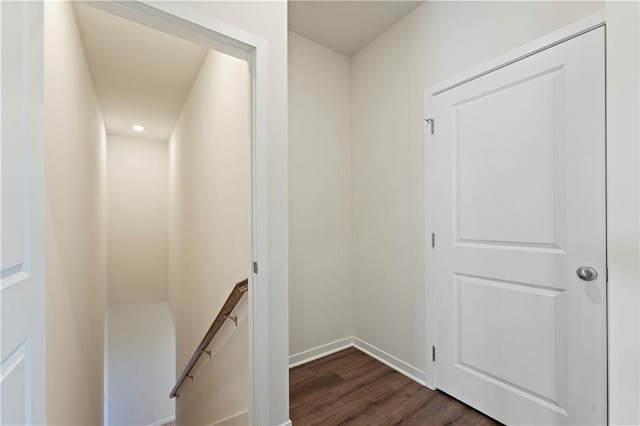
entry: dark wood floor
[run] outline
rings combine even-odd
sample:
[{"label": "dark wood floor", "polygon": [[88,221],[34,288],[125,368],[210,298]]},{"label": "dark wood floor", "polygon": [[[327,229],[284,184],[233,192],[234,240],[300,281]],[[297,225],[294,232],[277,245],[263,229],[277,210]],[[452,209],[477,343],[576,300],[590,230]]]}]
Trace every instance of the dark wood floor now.
[{"label": "dark wood floor", "polygon": [[354,348],[350,348],[290,370],[290,418],[295,426],[320,425],[326,426],[343,425],[499,425],[498,423],[470,407],[439,391],[432,391],[419,384]]}]

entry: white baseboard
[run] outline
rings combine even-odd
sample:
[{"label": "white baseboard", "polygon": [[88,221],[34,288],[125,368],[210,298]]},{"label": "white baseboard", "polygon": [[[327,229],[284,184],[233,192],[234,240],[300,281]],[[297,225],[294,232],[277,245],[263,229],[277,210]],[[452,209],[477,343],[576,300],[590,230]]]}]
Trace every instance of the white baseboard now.
[{"label": "white baseboard", "polygon": [[218,421],[211,426],[235,425],[249,425],[249,414],[248,410],[245,411],[241,412],[234,415]]},{"label": "white baseboard", "polygon": [[372,357],[383,363],[402,374],[426,387],[426,376],[425,372],[418,369],[379,349],[372,345],[367,343],[360,339],[353,337],[353,346]]},{"label": "white baseboard", "polygon": [[155,422],[147,426],[161,426],[167,423],[175,421],[175,416],[171,416],[171,417],[166,418]]},{"label": "white baseboard", "polygon": [[292,426],[292,422],[293,421],[289,420],[281,425],[279,426]]},{"label": "white baseboard", "polygon": [[290,356],[289,359],[289,367],[292,368],[326,356],[350,347],[354,347],[383,363],[393,369],[426,387],[426,376],[425,372],[414,367],[376,347],[356,337],[348,337]]},{"label": "white baseboard", "polygon": [[289,369],[326,356],[353,346],[353,337],[348,337],[302,352],[289,357]]}]

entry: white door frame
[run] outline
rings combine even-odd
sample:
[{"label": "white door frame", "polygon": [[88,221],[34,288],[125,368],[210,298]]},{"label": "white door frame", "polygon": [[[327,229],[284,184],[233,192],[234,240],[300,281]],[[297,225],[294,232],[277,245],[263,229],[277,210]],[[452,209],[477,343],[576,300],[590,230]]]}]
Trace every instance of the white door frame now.
[{"label": "white door frame", "polygon": [[[434,222],[435,200],[434,190],[435,184],[432,173],[434,160],[433,151],[434,138],[437,133],[431,134],[431,124],[425,120],[432,119],[433,97],[438,94],[535,54],[606,24],[605,14],[603,10],[522,46],[514,50],[448,79],[425,90],[424,103],[424,117],[425,121],[424,134],[425,143],[424,148],[424,199],[426,203],[425,214],[425,247],[428,247],[425,256],[426,271],[432,271],[425,275],[425,331],[426,335],[425,342],[429,353],[434,346],[435,326],[436,328],[434,291],[435,283],[434,272],[435,268],[434,257],[434,249],[430,247],[432,243],[432,234],[435,230]],[[435,390],[437,385],[435,377],[435,363],[430,353],[426,358],[426,387]]]},{"label": "white door frame", "polygon": [[[127,1],[110,0],[106,2],[90,2],[83,3],[143,25],[183,38],[248,62],[251,88],[250,110],[251,118],[251,178],[252,232],[251,259],[260,265],[259,274],[253,273],[249,278],[248,306],[249,326],[250,394],[249,411],[252,424],[270,424],[269,401],[269,318],[268,310],[269,284],[268,280],[267,163],[267,47],[265,39],[234,27],[224,22],[204,16],[184,5],[175,2]],[[253,270],[252,264],[246,267]]]}]

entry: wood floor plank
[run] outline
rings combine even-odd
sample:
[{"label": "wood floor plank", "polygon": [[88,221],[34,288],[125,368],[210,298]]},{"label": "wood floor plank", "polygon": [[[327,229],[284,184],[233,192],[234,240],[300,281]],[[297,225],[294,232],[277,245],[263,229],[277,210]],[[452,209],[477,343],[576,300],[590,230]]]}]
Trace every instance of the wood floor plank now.
[{"label": "wood floor plank", "polygon": [[322,373],[324,374],[313,377],[307,379],[290,388],[290,405],[295,407],[295,406],[306,403],[310,400],[321,398],[332,389],[345,381],[334,373]]},{"label": "wood floor plank", "polygon": [[349,348],[290,370],[290,418],[295,426],[322,426],[345,425],[354,426],[425,425],[488,426],[501,424],[470,407],[439,391],[432,391],[354,348]]}]

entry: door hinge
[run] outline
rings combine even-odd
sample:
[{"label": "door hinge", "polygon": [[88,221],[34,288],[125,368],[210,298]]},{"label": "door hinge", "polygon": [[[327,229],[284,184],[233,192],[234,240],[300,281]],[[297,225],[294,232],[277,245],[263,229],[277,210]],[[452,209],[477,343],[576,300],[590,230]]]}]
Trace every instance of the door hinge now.
[{"label": "door hinge", "polygon": [[432,248],[435,248],[435,233],[432,233],[431,236],[431,244]]},{"label": "door hinge", "polygon": [[606,283],[608,283],[609,279],[609,273],[608,266],[605,270],[606,278]]},{"label": "door hinge", "polygon": [[429,126],[430,124],[430,130],[431,134],[435,134],[434,133],[435,122],[433,118],[424,119]]},{"label": "door hinge", "polygon": [[435,346],[432,346],[432,361],[435,362],[436,360],[436,350]]},{"label": "door hinge", "polygon": [[258,272],[258,263],[254,261],[253,264],[253,271],[256,275]]}]

